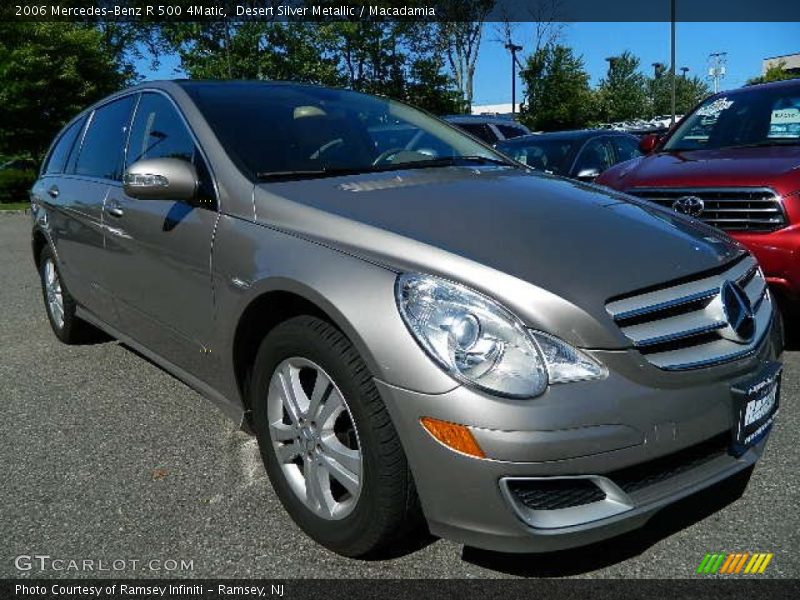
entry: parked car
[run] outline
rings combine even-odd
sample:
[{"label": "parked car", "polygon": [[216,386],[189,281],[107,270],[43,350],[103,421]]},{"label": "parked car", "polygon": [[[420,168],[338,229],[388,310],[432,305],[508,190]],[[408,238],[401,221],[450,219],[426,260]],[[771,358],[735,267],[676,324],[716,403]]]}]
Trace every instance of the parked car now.
[{"label": "parked car", "polygon": [[641,156],[638,138],[627,133],[598,129],[600,130],[581,130],[547,133],[525,136],[497,143],[496,148],[505,154],[524,164],[542,171],[586,181],[593,181],[604,171],[617,163]]},{"label": "parked car", "polygon": [[[274,490],[290,515],[314,540],[346,556],[362,556],[391,546],[426,522],[432,533],[470,545],[508,551],[548,550],[585,544],[636,528],[669,503],[751,467],[763,451],[778,402],[781,347],[769,292],[752,255],[713,228],[580,183],[529,171],[467,135],[404,104],[351,91],[288,83],[179,81],[148,83],[114,94],[76,116],[56,138],[33,190],[33,251],[49,321],[58,339],[77,344],[99,327],[190,385],[255,434]],[[373,131],[417,127],[420,145],[376,150]],[[262,515],[246,514],[258,536]]]},{"label": "parked car", "polygon": [[531,134],[531,132],[527,127],[508,118],[479,115],[449,115],[442,118],[488,144],[493,145],[501,141]]},{"label": "parked car", "polygon": [[758,259],[774,292],[790,312],[795,312],[800,305],[800,118],[800,80],[751,86],[720,93],[705,100],[666,138],[652,136],[642,139],[642,147],[649,155],[611,169],[598,178],[598,183],[644,198],[722,229],[747,246]]}]

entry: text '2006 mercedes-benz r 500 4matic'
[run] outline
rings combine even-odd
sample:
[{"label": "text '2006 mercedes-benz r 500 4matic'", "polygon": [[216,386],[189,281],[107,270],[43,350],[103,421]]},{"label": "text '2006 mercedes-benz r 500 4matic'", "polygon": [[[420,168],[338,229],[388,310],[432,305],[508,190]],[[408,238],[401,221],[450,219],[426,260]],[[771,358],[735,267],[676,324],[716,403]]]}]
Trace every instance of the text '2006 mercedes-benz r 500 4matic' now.
[{"label": "text '2006 mercedes-benz r 500 4matic'", "polygon": [[745,248],[720,231],[650,203],[593,186],[530,171],[440,120],[403,104],[349,91],[283,83],[182,81],[145,84],[113,95],[75,117],[56,137],[33,191],[33,249],[51,325],[62,342],[79,342],[100,328],[201,392],[256,435],[267,472],[279,498],[296,523],[316,541],[346,556],[375,555],[426,526],[434,534],[474,546],[507,551],[545,551],[590,543],[640,526],[660,508],[751,467],[761,454],[779,404],[781,329],[761,268]]}]

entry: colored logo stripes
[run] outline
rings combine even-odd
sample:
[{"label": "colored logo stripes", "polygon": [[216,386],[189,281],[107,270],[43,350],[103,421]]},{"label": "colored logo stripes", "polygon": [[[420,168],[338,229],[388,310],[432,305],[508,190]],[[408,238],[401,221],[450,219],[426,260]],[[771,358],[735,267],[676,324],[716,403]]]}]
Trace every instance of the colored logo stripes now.
[{"label": "colored logo stripes", "polygon": [[764,572],[773,557],[773,553],[753,553],[746,552],[742,553],[720,553],[706,554],[697,569],[697,574],[760,574]]}]

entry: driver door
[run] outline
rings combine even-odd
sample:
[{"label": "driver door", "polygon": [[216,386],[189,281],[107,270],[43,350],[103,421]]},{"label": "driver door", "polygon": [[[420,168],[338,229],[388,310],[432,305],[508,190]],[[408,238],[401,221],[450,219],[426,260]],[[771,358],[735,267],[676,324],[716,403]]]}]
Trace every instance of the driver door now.
[{"label": "driver door", "polygon": [[126,195],[121,184],[112,186],[105,204],[106,242],[109,258],[114,261],[109,288],[113,291],[125,333],[164,358],[202,378],[201,367],[213,324],[213,302],[211,276],[211,245],[218,214],[212,179],[204,159],[184,120],[171,100],[162,93],[142,93],[135,111],[126,156],[126,167],[139,160],[168,157],[186,160],[195,164],[200,180],[198,198],[193,202],[177,201],[167,198],[155,200],[135,199]]}]

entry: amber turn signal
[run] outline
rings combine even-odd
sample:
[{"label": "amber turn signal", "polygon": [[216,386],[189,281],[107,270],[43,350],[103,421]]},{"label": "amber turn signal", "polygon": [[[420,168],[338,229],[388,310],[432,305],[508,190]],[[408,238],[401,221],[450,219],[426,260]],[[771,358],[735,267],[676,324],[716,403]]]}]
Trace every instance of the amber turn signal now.
[{"label": "amber turn signal", "polygon": [[485,459],[485,455],[467,426],[439,420],[429,417],[423,417],[419,420],[423,426],[433,437],[446,446],[456,451],[472,456]]}]

